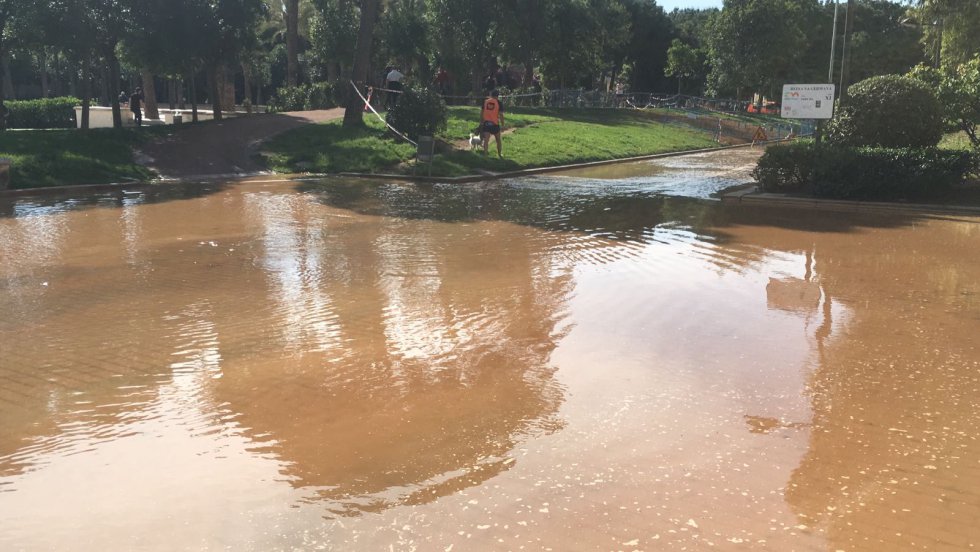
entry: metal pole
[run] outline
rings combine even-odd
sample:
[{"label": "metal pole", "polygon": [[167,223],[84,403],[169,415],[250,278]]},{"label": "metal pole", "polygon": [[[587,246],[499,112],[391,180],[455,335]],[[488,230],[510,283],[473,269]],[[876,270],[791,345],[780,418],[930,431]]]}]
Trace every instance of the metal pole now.
[{"label": "metal pole", "polygon": [[833,27],[831,45],[828,78],[828,83],[833,83],[833,74],[835,59],[837,28],[839,4],[839,0],[835,0]]},{"label": "metal pole", "polygon": [[850,67],[849,60],[849,49],[852,30],[855,5],[854,0],[848,0],[846,10],[844,36],[842,51],[841,78],[840,82],[839,95],[841,105],[844,105],[847,95],[847,86],[849,83],[849,71]]}]

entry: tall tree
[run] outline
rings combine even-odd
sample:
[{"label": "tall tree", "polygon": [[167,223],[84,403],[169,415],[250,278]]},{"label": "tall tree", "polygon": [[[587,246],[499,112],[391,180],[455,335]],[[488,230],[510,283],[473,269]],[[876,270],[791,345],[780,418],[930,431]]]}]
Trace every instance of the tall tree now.
[{"label": "tall tree", "polygon": [[916,9],[911,10],[911,19],[923,28],[924,32],[923,42],[933,58],[941,63],[949,62],[953,67],[967,62],[980,52],[980,3],[976,0],[918,0]]},{"label": "tall tree", "polygon": [[682,94],[682,87],[684,79],[691,79],[697,77],[703,69],[704,63],[698,51],[677,38],[673,42],[667,53],[668,62],[665,71],[666,76],[674,77],[678,79],[678,94]]},{"label": "tall tree", "polygon": [[266,7],[262,0],[193,0],[205,2],[203,29],[205,38],[202,55],[208,75],[209,93],[212,103],[213,117],[217,120],[222,119],[222,109],[229,106],[223,105],[229,69],[239,67],[242,54],[256,43],[255,28]]},{"label": "tall tree", "polygon": [[723,9],[713,20],[709,43],[711,70],[709,77],[709,88],[716,94],[735,94],[741,96],[743,92],[761,92],[771,97],[789,72],[794,67],[805,44],[803,28],[802,6],[808,0],[725,0]]},{"label": "tall tree", "polygon": [[298,61],[299,39],[299,0],[286,0],[286,33],[287,55],[287,86],[296,86],[298,83],[298,77],[299,65]]},{"label": "tall tree", "polygon": [[[379,0],[361,0],[361,8],[360,21],[352,75],[355,86],[360,87],[366,84],[374,37],[374,31],[379,5]],[[363,126],[363,110],[361,101],[357,94],[349,93],[342,127],[349,128]]]},{"label": "tall tree", "polygon": [[325,76],[327,80],[335,82],[350,77],[351,65],[354,59],[358,28],[358,20],[359,6],[352,0],[314,0],[314,12],[310,22],[310,52],[313,66],[321,72],[321,78]]}]

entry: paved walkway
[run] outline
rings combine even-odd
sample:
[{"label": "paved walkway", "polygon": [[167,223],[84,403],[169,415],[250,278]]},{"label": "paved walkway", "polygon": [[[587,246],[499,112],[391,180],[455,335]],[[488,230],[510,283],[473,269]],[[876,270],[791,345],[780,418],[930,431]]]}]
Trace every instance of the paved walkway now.
[{"label": "paved walkway", "polygon": [[308,124],[323,122],[343,117],[343,108],[273,114],[260,114],[231,118],[222,121],[188,127],[142,148],[143,163],[158,172],[161,176],[174,178],[201,175],[210,175],[257,172],[264,169],[253,158],[260,143],[279,133]]}]

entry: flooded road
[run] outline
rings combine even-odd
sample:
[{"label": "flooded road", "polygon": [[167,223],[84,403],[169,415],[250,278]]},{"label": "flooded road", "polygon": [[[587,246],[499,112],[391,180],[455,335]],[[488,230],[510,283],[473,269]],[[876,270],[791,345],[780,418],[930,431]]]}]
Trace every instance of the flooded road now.
[{"label": "flooded road", "polygon": [[396,184],[338,180],[167,186],[80,197],[4,200],[0,209],[0,547],[4,550],[692,550],[965,550],[980,545],[980,219],[768,211],[664,194],[659,180],[550,177],[469,186]]}]

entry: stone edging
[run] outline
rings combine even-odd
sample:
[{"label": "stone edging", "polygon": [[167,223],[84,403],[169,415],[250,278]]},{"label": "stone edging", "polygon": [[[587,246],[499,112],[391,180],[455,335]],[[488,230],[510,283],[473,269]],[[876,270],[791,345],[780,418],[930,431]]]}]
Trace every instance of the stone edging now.
[{"label": "stone edging", "polygon": [[980,215],[980,207],[932,204],[913,204],[825,199],[796,197],[779,194],[759,192],[756,187],[746,189],[721,195],[722,203],[742,205],[802,208],[827,211],[875,213],[905,213],[912,212],[942,214]]}]

